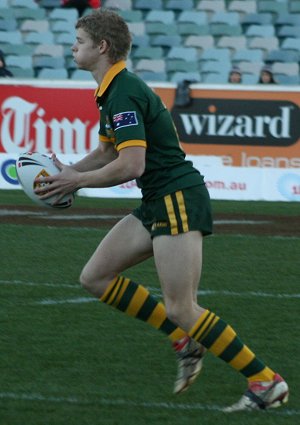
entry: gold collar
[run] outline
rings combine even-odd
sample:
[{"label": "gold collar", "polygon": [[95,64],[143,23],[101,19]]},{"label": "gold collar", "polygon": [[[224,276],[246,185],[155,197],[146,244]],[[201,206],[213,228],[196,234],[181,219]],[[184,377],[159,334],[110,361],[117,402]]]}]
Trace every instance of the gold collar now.
[{"label": "gold collar", "polygon": [[94,95],[96,97],[94,98],[101,97],[107,89],[110,84],[117,74],[119,74],[125,67],[126,69],[126,64],[123,60],[114,64],[105,74],[101,84],[96,90]]}]

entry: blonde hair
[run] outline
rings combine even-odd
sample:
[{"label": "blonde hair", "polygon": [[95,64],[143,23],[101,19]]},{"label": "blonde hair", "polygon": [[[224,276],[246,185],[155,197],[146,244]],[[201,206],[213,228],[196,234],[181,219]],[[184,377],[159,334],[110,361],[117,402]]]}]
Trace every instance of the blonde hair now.
[{"label": "blonde hair", "polygon": [[79,18],[75,26],[76,29],[81,28],[87,33],[88,33],[94,44],[99,44],[101,40],[105,40],[109,46],[108,55],[112,63],[115,63],[121,60],[126,60],[131,47],[131,43],[132,39],[127,25],[123,18],[116,13],[110,10],[98,9],[85,16]]}]

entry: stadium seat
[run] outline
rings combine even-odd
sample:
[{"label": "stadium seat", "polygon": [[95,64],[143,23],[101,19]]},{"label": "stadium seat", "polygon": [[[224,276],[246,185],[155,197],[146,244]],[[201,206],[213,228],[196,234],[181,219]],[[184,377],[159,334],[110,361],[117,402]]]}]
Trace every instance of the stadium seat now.
[{"label": "stadium seat", "polygon": [[141,59],[162,59],[164,56],[162,47],[139,47],[134,51],[132,56],[134,60]]},{"label": "stadium seat", "polygon": [[143,15],[141,10],[119,10],[118,12],[120,16],[122,16],[125,21],[128,22],[141,22],[143,19]]},{"label": "stadium seat", "polygon": [[239,36],[222,36],[219,40],[217,46],[217,47],[222,48],[228,48],[234,50],[245,49],[247,44],[247,41],[245,36],[241,35]]},{"label": "stadium seat", "polygon": [[289,2],[289,9],[290,13],[300,13],[300,4],[299,0],[293,0]]},{"label": "stadium seat", "polygon": [[296,38],[300,38],[300,28],[299,26],[295,26],[285,25],[279,28],[277,32],[277,37],[281,38],[292,37]]},{"label": "stadium seat", "polygon": [[37,77],[40,79],[60,79],[64,80],[68,78],[68,73],[66,69],[64,68],[51,69],[49,68],[43,68],[38,72]]},{"label": "stadium seat", "polygon": [[185,46],[190,47],[194,47],[201,51],[205,49],[211,48],[215,47],[214,46],[215,41],[213,36],[211,35],[198,36],[196,35],[191,35],[187,37],[186,38],[184,44]]},{"label": "stadium seat", "polygon": [[10,55],[6,56],[6,63],[8,67],[9,68],[13,66],[14,67],[19,67],[25,69],[32,69],[32,56],[30,55]]},{"label": "stadium seat", "polygon": [[166,68],[166,63],[164,59],[158,59],[154,60],[148,59],[141,59],[136,63],[135,68],[136,71],[144,71],[161,72],[165,72]]},{"label": "stadium seat", "polygon": [[187,35],[185,36],[194,35],[208,35],[209,33],[208,17],[206,12],[196,11],[183,11],[178,17],[177,21],[178,33],[181,35]]},{"label": "stadium seat", "polygon": [[253,0],[234,0],[229,3],[228,7],[228,11],[233,11],[241,13],[244,15],[247,15],[251,13],[256,13],[257,9],[257,1]]},{"label": "stadium seat", "polygon": [[180,82],[185,81],[189,81],[192,83],[197,83],[201,82],[201,76],[199,72],[176,72],[172,75],[171,76],[170,81],[177,84]]},{"label": "stadium seat", "polygon": [[228,36],[237,36],[242,34],[242,29],[240,24],[234,26],[229,24],[217,23],[211,23],[210,26],[210,33],[215,37],[219,37],[227,35]]},{"label": "stadium seat", "polygon": [[19,56],[23,55],[32,56],[33,54],[34,48],[32,45],[24,44],[6,44],[2,46],[1,45],[1,50],[3,50],[4,54],[7,55],[14,55]]},{"label": "stadium seat", "polygon": [[192,0],[183,0],[185,1],[179,0],[166,0],[164,7],[165,10],[172,10],[177,12],[182,11],[192,10],[194,7],[194,1]]},{"label": "stadium seat", "polygon": [[295,63],[288,63],[276,62],[272,64],[272,67],[273,73],[289,75],[299,75],[299,64]]},{"label": "stadium seat", "polygon": [[40,33],[49,31],[49,23],[46,19],[44,20],[27,20],[23,21],[20,27],[20,29],[23,33],[28,32],[32,32],[32,31]]},{"label": "stadium seat", "polygon": [[149,47],[150,45],[150,36],[146,34],[144,35],[139,35],[133,36],[132,42],[132,46],[135,47]]},{"label": "stadium seat", "polygon": [[153,81],[154,82],[162,82],[167,81],[167,74],[164,72],[143,71],[142,71],[137,71],[136,74],[143,80],[147,82]]},{"label": "stadium seat", "polygon": [[0,10],[0,18],[7,19],[7,20],[11,19],[15,19],[15,15],[14,14],[13,9],[5,8],[6,7],[1,7]]},{"label": "stadium seat", "polygon": [[41,55],[43,56],[60,57],[64,56],[64,50],[62,45],[54,45],[42,44],[38,44],[34,51],[34,55],[36,56]]},{"label": "stadium seat", "polygon": [[116,9],[116,10],[120,9],[125,10],[132,9],[132,0],[106,0],[104,3],[104,7],[108,9]]},{"label": "stadium seat", "polygon": [[254,62],[244,61],[240,61],[238,65],[240,69],[243,74],[246,73],[259,75],[261,70],[264,65],[264,62],[260,61],[261,62]]},{"label": "stadium seat", "polygon": [[78,13],[77,9],[73,8],[54,8],[50,13],[49,11],[48,17],[50,21],[56,21],[54,22],[61,21],[66,21],[72,23],[74,26],[74,24],[78,18]]},{"label": "stadium seat", "polygon": [[239,62],[245,61],[250,62],[262,62],[264,57],[264,53],[263,50],[259,49],[240,49],[235,52],[232,57],[232,62],[236,63]]},{"label": "stadium seat", "polygon": [[224,11],[226,10],[225,1],[223,0],[213,0],[215,1],[207,0],[201,0],[203,1],[199,1],[196,7],[196,9],[208,12],[208,13],[212,14],[216,12]]},{"label": "stadium seat", "polygon": [[259,36],[264,37],[271,37],[275,36],[275,30],[273,25],[250,25],[246,30],[245,35],[248,37],[255,37]]},{"label": "stadium seat", "polygon": [[240,21],[240,18],[238,13],[236,12],[215,12],[210,21],[210,24],[225,24],[234,26],[239,25]]},{"label": "stadium seat", "polygon": [[85,71],[80,69],[76,69],[70,73],[70,79],[74,80],[87,81],[94,81],[94,80],[90,72]]},{"label": "stadium seat", "polygon": [[175,15],[174,11],[167,11],[163,10],[163,11],[152,10],[148,12],[145,18],[145,22],[147,23],[150,22],[158,22],[166,24],[171,24],[175,22]]},{"label": "stadium seat", "polygon": [[52,68],[57,69],[66,67],[65,66],[65,58],[63,57],[56,57],[37,55],[39,56],[33,56],[32,60],[33,62],[33,67],[36,68]]},{"label": "stadium seat", "polygon": [[265,1],[258,1],[257,8],[258,12],[263,12],[261,13],[267,12],[272,13],[275,17],[280,15],[281,14],[288,12],[288,2],[283,1],[271,0],[267,0]]},{"label": "stadium seat", "polygon": [[259,79],[258,75],[251,73],[243,73],[242,76],[242,84],[253,85],[257,84]]},{"label": "stadium seat", "polygon": [[273,50],[268,53],[265,60],[269,63],[272,62],[284,62],[289,63],[298,62],[299,60],[299,52],[295,51],[282,50],[280,49],[278,50]]},{"label": "stadium seat", "polygon": [[39,4],[41,8],[44,8],[49,10],[54,8],[58,8],[61,7],[61,0],[39,0]]},{"label": "stadium seat", "polygon": [[299,75],[293,75],[279,74],[275,74],[274,76],[276,80],[279,84],[286,85],[299,85],[300,81]]},{"label": "stadium seat", "polygon": [[33,0],[10,0],[10,6],[13,7],[21,7],[35,9],[39,7],[37,3]]},{"label": "stadium seat", "polygon": [[269,51],[277,49],[279,45],[279,42],[277,37],[254,37],[250,39],[248,44],[249,48],[260,49],[267,51]]},{"label": "stadium seat", "polygon": [[36,8],[38,9],[20,7],[16,7],[13,9],[9,9],[13,12],[15,17],[19,22],[23,21],[27,19],[32,20],[45,20],[46,18],[46,10],[43,8]]},{"label": "stadium seat", "polygon": [[178,35],[177,32],[177,27],[175,22],[168,24],[166,24],[162,22],[146,22],[146,33],[152,36],[155,35]]},{"label": "stadium seat", "polygon": [[252,14],[245,15],[241,20],[242,27],[246,30],[250,25],[272,25],[273,21],[273,18],[271,13],[250,13]]},{"label": "stadium seat", "polygon": [[75,30],[74,23],[71,21],[64,21],[60,20],[56,21],[52,20],[54,21],[50,21],[51,29],[52,32],[55,33],[70,32],[68,33],[73,34],[73,35],[75,39]]},{"label": "stadium seat", "polygon": [[278,16],[278,17],[275,21],[275,26],[277,27],[285,25],[300,26],[300,13],[294,14],[289,13],[285,13]]},{"label": "stadium seat", "polygon": [[20,31],[16,30],[17,31],[0,31],[0,44],[21,44],[23,43],[22,36]]},{"label": "stadium seat", "polygon": [[282,43],[281,45],[281,49],[286,50],[292,51],[296,51],[300,53],[300,38],[285,38]]},{"label": "stadium seat", "polygon": [[206,60],[210,60],[227,62],[231,60],[231,54],[230,49],[226,48],[210,48],[212,49],[208,49],[203,52],[200,59],[201,61]]},{"label": "stadium seat", "polygon": [[41,33],[35,32],[30,32],[24,35],[24,42],[27,44],[33,45],[34,44],[54,44],[54,35],[52,32],[48,31],[46,32]]},{"label": "stadium seat", "polygon": [[8,8],[9,4],[9,0],[0,0],[0,8]]},{"label": "stadium seat", "polygon": [[24,68],[10,66],[10,68],[9,68],[15,78],[22,78],[20,79],[29,78],[33,78],[35,77],[34,70],[29,68],[24,69]]},{"label": "stadium seat", "polygon": [[145,23],[143,22],[130,22],[127,24],[130,32],[133,36],[141,36],[146,34]]},{"label": "stadium seat", "polygon": [[232,66],[231,61],[222,61],[210,60],[206,60],[201,62],[201,74],[206,73],[220,73],[218,72],[226,73],[227,76]]},{"label": "stadium seat", "polygon": [[174,47],[172,48],[171,48],[167,55],[167,59],[181,59],[187,62],[193,61],[197,61],[199,57],[197,49],[192,47]]},{"label": "stadium seat", "polygon": [[175,46],[177,47],[182,45],[182,40],[180,36],[181,35],[156,35],[151,41],[151,46],[158,46],[170,48]]},{"label": "stadium seat", "polygon": [[18,27],[16,19],[14,18],[7,19],[3,18],[0,17],[0,31],[13,31],[17,30]]},{"label": "stadium seat", "polygon": [[133,9],[138,10],[148,11],[151,10],[159,10],[163,9],[163,1],[161,0],[150,0],[152,1],[146,0],[134,0],[133,5]]},{"label": "stadium seat", "polygon": [[202,74],[202,82],[208,84],[227,84],[228,82],[228,75],[229,74],[220,72],[221,73],[215,72],[207,72],[209,73]]}]

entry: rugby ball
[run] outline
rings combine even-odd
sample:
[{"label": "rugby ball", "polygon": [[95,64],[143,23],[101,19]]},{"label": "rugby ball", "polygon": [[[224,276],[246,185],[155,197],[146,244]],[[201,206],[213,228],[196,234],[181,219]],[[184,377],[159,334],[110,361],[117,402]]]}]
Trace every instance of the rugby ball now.
[{"label": "rugby ball", "polygon": [[71,206],[74,200],[74,194],[71,193],[63,197],[58,204],[53,205],[56,199],[56,195],[42,201],[39,196],[33,191],[39,186],[46,186],[50,184],[48,183],[37,184],[34,180],[39,177],[45,177],[54,175],[59,173],[60,171],[57,167],[54,162],[49,156],[35,152],[28,152],[21,155],[16,162],[16,168],[18,180],[27,196],[33,200],[37,204],[43,206],[57,208],[67,208]]}]

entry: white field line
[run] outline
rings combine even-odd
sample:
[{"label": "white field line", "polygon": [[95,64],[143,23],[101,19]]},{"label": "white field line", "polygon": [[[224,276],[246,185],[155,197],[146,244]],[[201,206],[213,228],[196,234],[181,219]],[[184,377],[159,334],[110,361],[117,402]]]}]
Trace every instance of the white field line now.
[{"label": "white field line", "polygon": [[[225,290],[212,290],[209,289],[205,290],[198,290],[198,296],[226,296],[230,297],[253,298],[289,299],[300,299],[300,293],[274,293],[258,291],[249,291],[241,292]],[[30,282],[17,280],[0,280],[0,285],[31,286],[55,288],[63,288],[68,289],[83,290],[79,284],[69,284],[47,283]],[[52,299],[45,299],[35,302],[35,304],[45,305],[70,304],[76,304],[94,302],[99,300],[89,297],[74,297],[76,298]],[[161,292],[160,288],[154,287],[146,287],[154,296],[161,297]]]},{"label": "white field line", "polygon": [[[5,400],[41,402],[51,403],[66,404],[93,405],[98,406],[123,406],[150,409],[179,410],[190,411],[200,410],[218,412],[222,412],[222,407],[215,405],[207,405],[199,403],[183,403],[161,402],[142,402],[123,399],[93,398],[94,399],[82,398],[75,396],[62,397],[38,394],[28,393],[0,392],[0,399]],[[268,410],[265,414],[271,413],[276,415],[285,416],[300,416],[300,410],[296,409],[289,409],[283,408],[280,410]]]}]

